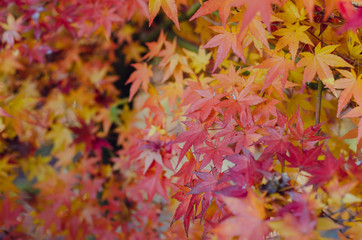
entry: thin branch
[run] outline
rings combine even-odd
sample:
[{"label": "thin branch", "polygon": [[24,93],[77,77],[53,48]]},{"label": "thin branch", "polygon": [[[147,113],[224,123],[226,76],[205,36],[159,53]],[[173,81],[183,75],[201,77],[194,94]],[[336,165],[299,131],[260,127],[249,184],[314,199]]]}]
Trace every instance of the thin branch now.
[{"label": "thin branch", "polygon": [[216,26],[221,26],[221,23],[215,21],[206,16],[202,16],[202,18]]},{"label": "thin branch", "polygon": [[323,85],[321,80],[319,79],[317,80],[318,82],[317,95],[316,102],[317,100],[316,104],[316,108],[315,123],[316,125],[320,123],[321,109],[322,97],[322,93]]}]

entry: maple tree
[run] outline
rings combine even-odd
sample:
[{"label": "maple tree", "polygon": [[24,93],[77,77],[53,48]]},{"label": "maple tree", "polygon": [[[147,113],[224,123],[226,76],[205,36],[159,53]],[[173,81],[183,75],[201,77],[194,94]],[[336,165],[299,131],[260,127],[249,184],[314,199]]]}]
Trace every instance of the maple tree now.
[{"label": "maple tree", "polygon": [[0,2],[0,181],[0,239],[358,239],[362,239],[362,188],[362,45],[361,41],[362,5],[361,0],[205,0],[80,0],[5,0]]}]

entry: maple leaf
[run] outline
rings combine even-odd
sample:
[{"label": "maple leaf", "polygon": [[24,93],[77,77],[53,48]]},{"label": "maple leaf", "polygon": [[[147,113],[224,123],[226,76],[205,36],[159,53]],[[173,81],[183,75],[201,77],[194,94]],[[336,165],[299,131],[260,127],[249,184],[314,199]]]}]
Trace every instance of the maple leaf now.
[{"label": "maple leaf", "polygon": [[145,150],[140,154],[139,159],[144,159],[145,165],[144,171],[143,174],[145,174],[150,167],[153,162],[155,161],[161,165],[162,166],[163,166],[162,159],[162,155],[161,157],[160,153],[151,151],[152,150]]},{"label": "maple leaf", "polygon": [[222,62],[226,57],[231,49],[232,49],[234,53],[244,61],[245,61],[245,58],[244,58],[242,46],[240,42],[237,38],[236,28],[234,27],[231,28],[228,26],[225,28],[218,26],[209,27],[211,28],[211,29],[219,34],[210,39],[207,44],[205,44],[204,48],[212,48],[218,46],[219,46],[217,52],[214,66],[212,71],[213,73],[216,69]]},{"label": "maple leaf", "polygon": [[205,2],[202,5],[190,19],[189,21],[191,21],[202,16],[204,16],[218,10],[222,23],[223,26],[226,27],[227,18],[229,17],[230,13],[230,8],[233,7],[237,7],[242,5],[243,4],[243,0],[228,0],[224,1],[214,0],[209,0]]},{"label": "maple leaf", "polygon": [[82,174],[83,179],[87,177],[89,175],[94,175],[98,173],[99,171],[97,164],[98,163],[99,163],[101,159],[98,157],[89,157],[85,156],[80,159],[79,160],[77,167],[77,171]]},{"label": "maple leaf", "polygon": [[21,37],[19,33],[23,29],[22,25],[23,17],[19,17],[16,21],[12,14],[9,14],[7,17],[7,23],[0,23],[1,27],[5,30],[2,35],[2,41],[3,43],[7,43],[10,47],[13,47],[15,40],[18,41],[22,38]]},{"label": "maple leaf", "polygon": [[141,59],[141,54],[145,52],[146,50],[146,48],[141,45],[139,41],[132,41],[132,42],[127,44],[127,47],[122,49],[122,53],[123,53],[125,57],[125,61],[128,65],[131,61],[139,62]]},{"label": "maple leaf", "polygon": [[338,177],[334,177],[326,186],[326,191],[327,191],[330,198],[329,200],[330,200],[329,204],[339,204],[342,202],[345,204],[350,204],[358,202],[362,202],[362,199],[358,198],[358,197],[351,194],[351,190],[355,188],[358,184],[358,181],[352,181],[345,184],[340,184],[340,181],[338,181]]},{"label": "maple leaf", "polygon": [[359,123],[358,126],[357,139],[357,143],[359,143],[362,138],[362,107],[360,106],[354,108],[345,115],[344,114],[343,118],[347,117],[352,118],[356,117],[360,117]]},{"label": "maple leaf", "polygon": [[285,155],[279,157],[289,162],[291,164],[287,166],[293,168],[299,168],[304,169],[309,167],[315,165],[316,162],[319,156],[322,152],[322,150],[323,144],[308,150],[304,150],[290,143],[288,143],[288,150],[289,156]]},{"label": "maple leaf", "polygon": [[281,79],[282,87],[283,88],[285,87],[289,73],[290,70],[295,70],[295,67],[293,63],[290,59],[290,54],[285,54],[282,52],[274,54],[270,55],[273,57],[267,59],[260,64],[256,66],[256,68],[269,69],[266,75],[264,85],[262,91],[266,88],[275,80],[279,78]]},{"label": "maple leaf", "polygon": [[214,175],[207,172],[195,172],[193,173],[203,181],[198,182],[186,195],[193,194],[201,194],[201,193],[213,191],[216,187],[216,185],[218,181],[218,174]]},{"label": "maple leaf", "polygon": [[290,51],[292,56],[292,60],[294,63],[298,48],[300,42],[314,46],[314,45],[309,38],[305,32],[304,34],[304,32],[311,27],[307,26],[300,26],[299,22],[292,24],[286,23],[286,28],[279,29],[276,31],[272,33],[277,36],[282,36],[278,41],[275,47],[275,51],[278,51],[282,49],[286,46],[288,45]]},{"label": "maple leaf", "polygon": [[222,73],[216,74],[212,74],[212,76],[216,78],[219,82],[216,86],[217,87],[221,87],[226,89],[224,90],[229,90],[233,88],[239,89],[242,87],[246,87],[248,82],[242,77],[240,75],[242,69],[240,67],[236,72],[233,64],[230,64],[227,74]]},{"label": "maple leaf", "polygon": [[172,197],[174,198],[181,202],[177,208],[174,215],[172,222],[171,220],[171,225],[177,220],[184,216],[184,226],[186,233],[186,235],[188,235],[190,220],[193,214],[196,215],[196,209],[199,204],[201,200],[201,195],[199,194],[195,194],[191,195],[186,193],[189,192],[189,188],[182,186],[178,185],[176,186],[182,190],[178,192]]},{"label": "maple leaf", "polygon": [[214,89],[209,88],[211,89],[205,90],[193,90],[203,98],[199,99],[190,105],[189,109],[185,112],[185,115],[188,115],[196,111],[198,111],[200,115],[199,119],[202,121],[205,121],[212,111],[213,110],[218,111],[218,104],[220,103],[220,99],[225,96],[223,95],[225,94],[216,94]]},{"label": "maple leaf", "polygon": [[161,51],[160,50],[159,56],[164,58],[161,61],[160,66],[164,68],[165,68],[164,75],[162,79],[162,82],[166,81],[169,78],[173,75],[176,80],[176,81],[181,82],[183,81],[183,73],[186,72],[191,74],[193,73],[192,69],[188,66],[187,59],[186,57],[176,52],[176,39],[175,37],[172,43],[167,41],[165,43],[165,49]]},{"label": "maple leaf", "polygon": [[106,9],[102,9],[101,12],[100,16],[96,19],[95,24],[95,28],[103,27],[105,31],[106,37],[108,40],[111,34],[112,27],[112,23],[116,22],[120,23],[119,22],[125,21],[117,14],[117,8],[113,7],[114,8]]},{"label": "maple leaf", "polygon": [[147,92],[150,79],[153,75],[153,71],[151,70],[152,66],[153,65],[149,65],[149,66],[145,63],[137,63],[130,65],[132,66],[136,69],[130,76],[126,83],[127,84],[132,83],[132,85],[130,89],[129,101],[131,101],[133,97],[141,85],[142,83],[142,87],[145,92]]},{"label": "maple leaf", "polygon": [[339,98],[338,102],[337,117],[341,112],[344,107],[350,100],[352,95],[360,107],[362,104],[362,94],[361,96],[362,88],[362,74],[360,74],[357,79],[356,72],[352,69],[351,71],[341,70],[337,70],[346,78],[343,78],[336,80],[335,84],[335,88],[338,89],[344,89]]},{"label": "maple leaf", "polygon": [[148,18],[149,18],[149,14],[148,9],[147,2],[143,0],[133,0],[129,1],[126,1],[126,6],[128,15],[127,18],[128,22],[132,18],[136,10],[140,11],[142,14]]},{"label": "maple leaf", "polygon": [[30,180],[37,178],[38,181],[42,181],[46,179],[47,176],[54,174],[54,170],[49,163],[51,159],[51,157],[44,157],[40,155],[36,156],[34,156],[30,158],[29,158],[27,164],[23,163],[23,171],[27,174],[27,178]]},{"label": "maple leaf", "polygon": [[351,57],[357,60],[362,60],[362,45],[359,36],[355,33],[351,31],[348,31],[347,34],[348,38],[347,42],[347,46],[349,54]]},{"label": "maple leaf", "polygon": [[276,13],[276,16],[282,19],[285,23],[289,23],[291,24],[293,23],[302,21],[306,19],[306,15],[305,8],[303,8],[299,9],[292,1],[286,1],[283,6],[284,12],[282,12]]},{"label": "maple leaf", "polygon": [[256,105],[264,101],[265,101],[265,99],[260,97],[259,96],[250,94],[251,86],[249,86],[238,92],[238,91],[234,89],[229,99],[220,102],[219,106],[222,108],[225,108],[224,114],[225,118],[224,120],[226,125],[236,114],[240,114],[240,119],[245,120],[245,122],[249,122],[252,124],[251,112],[249,106]]},{"label": "maple leaf", "polygon": [[97,129],[92,121],[88,126],[83,119],[79,119],[79,121],[81,125],[81,127],[73,127],[69,128],[78,136],[74,139],[74,143],[78,144],[79,143],[85,143],[85,151],[88,152],[91,150],[98,154],[101,154],[103,146],[105,148],[112,148],[112,147],[106,140],[102,139],[95,135],[95,133]]},{"label": "maple leaf", "polygon": [[256,143],[263,143],[269,146],[264,150],[264,153],[269,153],[271,154],[276,153],[285,154],[287,150],[287,145],[290,135],[286,135],[284,129],[279,127],[268,127],[266,128],[269,133],[270,134],[259,139],[260,140]]},{"label": "maple leaf", "polygon": [[302,0],[307,12],[310,20],[313,21],[313,10],[315,2],[315,0]]},{"label": "maple leaf", "polygon": [[254,118],[254,121],[257,122],[258,120],[262,122],[269,120],[270,116],[277,116],[277,110],[276,106],[280,101],[275,99],[271,99],[273,100],[266,101],[260,104],[254,109],[252,113]]},{"label": "maple leaf", "polygon": [[168,202],[169,202],[169,200],[167,195],[167,191],[166,187],[171,184],[170,183],[169,179],[165,177],[162,170],[164,168],[160,167],[156,167],[156,169],[151,171],[147,171],[144,178],[140,181],[136,187],[136,188],[140,188],[145,190],[147,194],[149,202],[150,201],[152,201],[156,193],[157,193]]},{"label": "maple leaf", "polygon": [[52,130],[47,133],[46,137],[53,141],[54,145],[52,150],[53,152],[57,152],[64,149],[68,144],[72,143],[73,140],[72,133],[69,129],[58,123],[59,124],[53,124],[52,126]]},{"label": "maple leaf", "polygon": [[238,22],[237,29],[239,29],[238,37],[247,47],[251,42],[252,41],[253,42],[255,47],[258,51],[261,56],[263,53],[262,49],[264,44],[265,48],[269,50],[270,49],[268,41],[268,36],[266,35],[270,34],[266,31],[265,26],[261,21],[261,17],[259,16],[255,16],[249,23],[246,28],[242,29],[241,27],[243,23],[244,17],[244,11],[241,11],[237,13],[232,17],[231,21]]},{"label": "maple leaf", "polygon": [[235,184],[235,185],[241,187],[239,188],[244,189],[251,187],[262,180],[263,176],[262,172],[269,172],[271,168],[273,163],[273,159],[269,153],[265,152],[256,160],[251,152],[246,149],[247,148],[242,147],[242,154],[237,154],[225,157],[235,165],[226,172],[225,175],[228,179],[226,180],[232,180]]},{"label": "maple leaf", "polygon": [[303,80],[303,85],[307,82],[311,82],[315,76],[317,74],[323,83],[337,96],[334,86],[334,76],[329,66],[338,67],[348,67],[353,68],[353,66],[349,64],[340,57],[330,53],[334,51],[339,45],[335,45],[327,46],[322,48],[321,43],[317,43],[319,44],[315,48],[315,53],[313,54],[308,52],[304,52],[300,53],[303,57],[297,64],[297,68],[305,66],[306,67],[304,71]]},{"label": "maple leaf", "polygon": [[308,127],[307,129],[304,129],[304,125],[299,110],[295,112],[297,113],[292,117],[297,120],[296,121],[295,127],[291,126],[289,128],[292,138],[292,139],[300,141],[301,145],[303,149],[310,148],[311,148],[319,141],[327,138],[328,137],[318,136],[318,132],[320,131],[320,127],[324,124],[320,123],[316,125]]},{"label": "maple leaf", "polygon": [[3,228],[10,231],[11,228],[21,224],[22,220],[23,219],[19,216],[24,210],[22,206],[18,204],[16,204],[16,198],[14,197],[10,197],[8,193],[6,191],[5,194],[1,194],[0,197],[1,214],[0,215],[0,223]]},{"label": "maple leaf", "polygon": [[192,194],[194,195],[203,193],[203,197],[201,207],[201,212],[200,219],[202,220],[205,213],[209,207],[213,198],[213,192],[218,190],[223,187],[224,184],[218,184],[218,179],[223,175],[221,174],[220,176],[216,170],[212,168],[211,173],[205,172],[194,172],[195,174],[201,181],[195,180],[195,185],[186,195]]},{"label": "maple leaf", "polygon": [[212,54],[210,53],[208,53],[206,54],[205,48],[204,50],[203,46],[200,46],[198,52],[199,53],[192,52],[185,49],[182,49],[191,61],[190,66],[194,69],[195,73],[199,73],[201,71],[205,71],[206,67],[209,63],[209,60]]},{"label": "maple leaf", "polygon": [[180,99],[182,96],[184,92],[183,84],[181,82],[177,81],[173,82],[171,82],[166,85],[161,87],[162,93],[160,96],[160,100],[162,100],[166,98],[168,99],[168,103],[171,109],[173,106],[177,106],[177,99]]},{"label": "maple leaf", "polygon": [[231,212],[235,216],[228,217],[214,228],[213,232],[221,239],[231,239],[236,236],[239,236],[239,239],[249,239],[251,240],[264,239],[268,232],[268,227],[264,221],[266,214],[263,201],[250,191],[247,198],[243,200],[237,198],[229,197],[222,197],[222,199],[225,203],[227,207]]},{"label": "maple leaf", "polygon": [[197,170],[199,170],[199,165],[201,164],[198,164],[195,157],[191,152],[192,151],[188,151],[186,155],[188,161],[182,165],[182,166],[174,175],[174,176],[178,176],[180,180],[177,181],[183,181],[183,184],[190,182],[193,176],[193,172]]},{"label": "maple leaf", "polygon": [[100,178],[91,180],[87,178],[83,178],[81,182],[82,187],[81,194],[83,195],[87,195],[90,199],[94,199],[95,200],[97,196],[97,193],[100,191],[101,187],[105,180]]},{"label": "maple leaf", "polygon": [[175,143],[185,142],[185,143],[180,153],[179,160],[177,165],[178,165],[187,152],[192,146],[196,147],[201,144],[202,144],[205,139],[207,138],[208,134],[204,128],[200,123],[201,122],[184,122],[184,123],[188,129],[188,130],[179,135],[174,142]]},{"label": "maple leaf", "polygon": [[270,29],[270,22],[272,9],[272,5],[273,3],[277,4],[281,3],[277,0],[261,0],[257,1],[249,1],[247,2],[247,6],[244,14],[243,21],[241,28],[241,32],[246,26],[248,26],[258,12],[259,12],[264,22],[268,29]]},{"label": "maple leaf", "polygon": [[195,153],[200,154],[205,154],[201,163],[200,169],[202,169],[207,166],[210,162],[212,160],[216,168],[219,172],[221,172],[223,163],[223,156],[225,156],[233,154],[234,152],[227,146],[230,141],[230,140],[226,138],[222,140],[218,138],[217,138],[214,143],[209,141],[205,141],[206,146],[204,147],[198,148],[195,152]]},{"label": "maple leaf", "polygon": [[341,31],[345,31],[349,29],[353,29],[352,30],[360,28],[362,25],[362,12],[361,8],[359,8],[348,21],[343,27],[341,30]]},{"label": "maple leaf", "polygon": [[315,197],[315,194],[303,194],[295,192],[288,193],[293,201],[282,208],[278,213],[283,217],[281,221],[276,219],[268,223],[271,228],[276,230],[280,232],[282,236],[288,239],[312,239],[316,238],[314,230],[316,226],[317,222],[316,217],[313,212],[321,208],[321,204],[319,202]]},{"label": "maple leaf", "polygon": [[162,6],[162,8],[166,15],[175,23],[178,30],[180,30],[178,18],[177,13],[177,6],[175,0],[150,0],[149,3],[149,25],[150,27],[152,23],[157,14]]},{"label": "maple leaf", "polygon": [[313,184],[319,186],[328,181],[332,179],[332,178],[337,172],[339,168],[340,168],[344,161],[343,159],[337,159],[333,156],[329,150],[328,150],[325,156],[325,160],[323,161],[317,161],[315,166],[312,166],[308,168],[305,168],[305,171],[311,174],[308,184]]},{"label": "maple leaf", "polygon": [[163,30],[161,30],[160,34],[157,41],[153,42],[146,42],[146,44],[149,50],[143,57],[142,60],[147,59],[149,60],[156,56],[160,53],[161,49],[164,44],[166,40],[166,36],[164,34]]}]

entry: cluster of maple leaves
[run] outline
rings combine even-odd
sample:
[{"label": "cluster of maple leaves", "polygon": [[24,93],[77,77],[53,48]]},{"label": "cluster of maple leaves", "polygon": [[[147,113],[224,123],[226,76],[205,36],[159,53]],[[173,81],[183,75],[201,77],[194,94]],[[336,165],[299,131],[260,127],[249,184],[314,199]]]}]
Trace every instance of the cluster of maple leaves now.
[{"label": "cluster of maple leaves", "polygon": [[[9,239],[258,239],[361,239],[362,123],[362,46],[361,41],[362,11],[360,1],[334,0],[260,0],[256,1],[234,0],[106,0],[55,0],[5,0],[0,3],[0,182],[0,239]],[[128,98],[120,97],[125,88],[117,83],[115,64],[121,54],[126,64],[131,64],[134,70],[125,83],[131,86]]]}]

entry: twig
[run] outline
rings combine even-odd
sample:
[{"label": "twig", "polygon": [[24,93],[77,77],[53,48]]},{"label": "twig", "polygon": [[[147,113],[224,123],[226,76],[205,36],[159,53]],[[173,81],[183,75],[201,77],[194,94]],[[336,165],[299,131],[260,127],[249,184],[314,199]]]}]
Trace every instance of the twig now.
[{"label": "twig", "polygon": [[216,26],[221,26],[221,23],[215,21],[206,16],[202,16],[202,18]]},{"label": "twig", "polygon": [[318,82],[317,94],[316,101],[317,101],[316,104],[316,108],[315,123],[316,125],[320,123],[321,109],[322,97],[322,93],[323,85],[321,80],[319,79],[317,80]]}]

